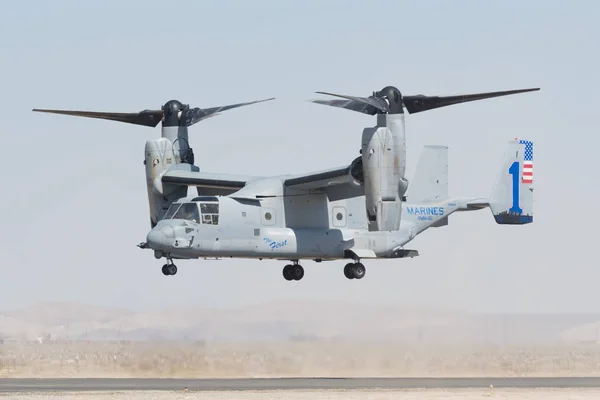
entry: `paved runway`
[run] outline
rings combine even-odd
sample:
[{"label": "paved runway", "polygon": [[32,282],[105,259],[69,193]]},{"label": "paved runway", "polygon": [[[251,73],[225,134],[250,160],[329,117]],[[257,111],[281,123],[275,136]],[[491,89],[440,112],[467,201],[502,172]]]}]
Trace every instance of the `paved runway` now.
[{"label": "paved runway", "polygon": [[255,390],[292,390],[296,389],[311,390],[338,389],[414,389],[425,388],[429,389],[470,388],[488,388],[491,384],[496,388],[506,387],[515,388],[600,388],[600,377],[565,377],[563,378],[308,378],[224,379],[107,379],[104,378],[94,379],[79,378],[73,379],[0,379],[0,392],[90,391],[156,390],[182,390],[186,387],[191,391]]}]

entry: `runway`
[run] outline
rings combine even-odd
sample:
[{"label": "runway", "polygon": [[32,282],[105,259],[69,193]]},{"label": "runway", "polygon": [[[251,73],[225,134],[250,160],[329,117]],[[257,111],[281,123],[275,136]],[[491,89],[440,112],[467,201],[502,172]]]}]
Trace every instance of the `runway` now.
[{"label": "runway", "polygon": [[239,379],[133,379],[104,378],[92,379],[83,378],[69,379],[14,379],[10,378],[0,379],[0,393],[17,392],[118,391],[180,391],[187,387],[189,391],[234,391],[257,390],[343,390],[354,389],[371,390],[384,389],[388,390],[409,389],[449,389],[488,388],[492,385],[497,388],[600,388],[600,377],[525,378],[478,378],[289,378]]}]

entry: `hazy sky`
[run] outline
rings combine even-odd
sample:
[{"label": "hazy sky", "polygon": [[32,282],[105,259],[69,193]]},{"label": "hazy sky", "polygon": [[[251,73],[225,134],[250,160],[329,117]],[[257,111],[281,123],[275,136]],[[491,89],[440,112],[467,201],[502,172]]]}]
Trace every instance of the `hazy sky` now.
[{"label": "hazy sky", "polygon": [[[133,1],[49,1],[4,2],[0,14],[0,104],[4,119],[1,131],[5,160],[2,176],[2,255],[0,286],[0,308],[13,308],[44,300],[69,300],[142,309],[179,305],[235,306],[288,299],[318,299],[448,307],[476,311],[600,312],[600,267],[596,227],[599,221],[595,200],[600,194],[597,161],[600,138],[598,126],[600,3],[593,1],[326,1]],[[508,140],[516,137],[534,140],[535,223],[527,227],[497,226],[488,210],[451,216],[449,227],[429,230],[411,243],[422,255],[412,260],[368,260],[365,279],[350,282],[342,274],[344,262],[304,263],[306,274],[301,282],[286,282],[282,276],[283,261],[180,261],[176,277],[164,277],[160,270],[163,263],[135,245],[145,239],[149,224],[143,161],[145,141],[160,135],[160,129],[89,119],[32,113],[31,108],[61,108],[126,112],[158,107],[173,97],[192,106],[209,107],[275,96],[277,101],[230,111],[191,127],[190,134],[198,165],[205,171],[260,175],[307,172],[346,164],[358,155],[362,128],[374,124],[374,117],[305,102],[318,90],[366,96],[386,85],[395,85],[405,94],[445,95],[541,86],[538,92],[466,104],[407,116],[409,178],[424,143],[449,145],[450,191],[453,195],[488,196]]]}]

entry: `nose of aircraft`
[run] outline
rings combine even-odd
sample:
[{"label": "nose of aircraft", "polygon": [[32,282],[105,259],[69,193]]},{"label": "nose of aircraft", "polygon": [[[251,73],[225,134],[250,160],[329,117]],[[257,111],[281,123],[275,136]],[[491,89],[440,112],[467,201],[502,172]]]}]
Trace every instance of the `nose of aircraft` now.
[{"label": "nose of aircraft", "polygon": [[157,226],[151,230],[147,235],[146,241],[149,246],[154,249],[159,249],[163,248],[169,244],[170,239],[174,238],[175,234],[173,227],[169,225],[160,225],[162,226]]},{"label": "nose of aircraft", "polygon": [[147,235],[146,240],[147,244],[152,248],[156,248],[160,245],[163,240],[164,236],[161,231],[154,229],[152,229]]}]

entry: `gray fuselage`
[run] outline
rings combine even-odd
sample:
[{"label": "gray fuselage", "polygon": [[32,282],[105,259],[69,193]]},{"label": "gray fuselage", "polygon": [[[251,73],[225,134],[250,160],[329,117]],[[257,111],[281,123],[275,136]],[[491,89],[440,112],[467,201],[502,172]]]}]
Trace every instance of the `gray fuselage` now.
[{"label": "gray fuselage", "polygon": [[[386,257],[413,239],[416,235],[460,208],[455,198],[425,205],[403,204],[403,218],[399,231],[368,231],[363,197],[334,202],[324,201],[325,210],[318,207],[320,196],[312,201],[305,195],[302,200],[307,206],[302,210],[296,209],[293,217],[288,213],[294,209],[293,203],[284,205],[282,199],[238,199],[227,196],[198,196],[184,198],[173,204],[166,214],[150,232],[147,237],[147,243],[156,253],[156,257],[188,258],[219,257],[287,259],[291,260],[310,259],[321,260],[350,258],[348,250],[360,258],[371,258]],[[304,220],[295,220],[294,216]]]}]

